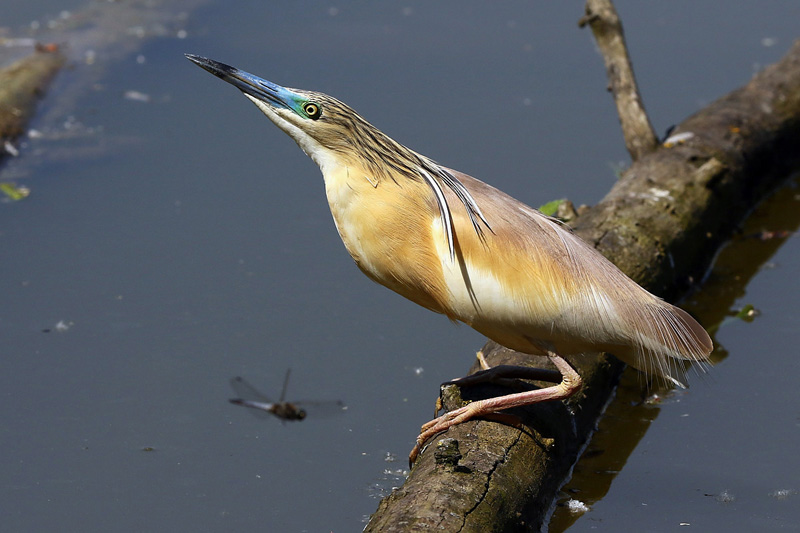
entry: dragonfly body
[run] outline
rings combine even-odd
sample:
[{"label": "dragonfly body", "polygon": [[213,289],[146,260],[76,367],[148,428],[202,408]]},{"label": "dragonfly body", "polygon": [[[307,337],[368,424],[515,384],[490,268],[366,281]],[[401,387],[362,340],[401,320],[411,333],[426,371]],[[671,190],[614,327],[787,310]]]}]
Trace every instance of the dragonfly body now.
[{"label": "dragonfly body", "polygon": [[299,421],[305,419],[307,415],[306,407],[313,407],[317,413],[322,414],[331,411],[342,411],[346,409],[342,401],[302,401],[290,402],[285,400],[291,369],[286,372],[280,397],[277,403],[271,400],[248,382],[243,377],[235,377],[230,380],[230,385],[239,397],[228,400],[233,404],[246,407],[252,409],[254,413],[270,414],[284,421]]}]

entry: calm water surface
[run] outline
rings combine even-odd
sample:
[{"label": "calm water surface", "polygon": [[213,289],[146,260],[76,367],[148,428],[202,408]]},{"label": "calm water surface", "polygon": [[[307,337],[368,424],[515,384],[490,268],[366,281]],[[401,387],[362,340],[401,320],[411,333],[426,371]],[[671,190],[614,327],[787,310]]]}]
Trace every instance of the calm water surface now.
[{"label": "calm water surface", "polygon": [[[1,519],[6,531],[359,531],[381,496],[402,482],[405,459],[420,424],[430,417],[439,382],[463,374],[484,339],[369,282],[353,265],[334,230],[317,167],[238,92],[184,60],[184,51],[212,57],[289,86],[320,90],[339,97],[388,134],[438,161],[481,178],[535,206],[562,196],[588,205],[599,200],[615,180],[614,170],[627,161],[603,68],[589,32],[576,28],[581,2],[243,3],[211,2],[188,12],[180,27],[145,41],[122,60],[87,66],[78,55],[59,79],[36,127],[46,137],[25,142],[24,156],[4,166],[2,179],[26,184],[33,192],[24,202],[0,204],[0,330],[4,347],[0,367]],[[627,409],[624,387],[618,424],[601,428],[596,449],[600,456],[624,450],[604,475],[590,475],[595,463],[580,463],[569,495],[592,506],[581,518],[559,513],[551,529],[667,531],[685,528],[704,531],[800,529],[800,462],[797,458],[800,416],[796,382],[798,240],[790,237],[742,287],[731,270],[712,276],[719,287],[734,287],[734,294],[710,300],[696,294],[694,310],[705,324],[749,302],[762,312],[752,323],[737,322],[721,328],[715,338],[726,356],[707,379],[645,411]],[[647,106],[659,132],[748,79],[758,67],[779,59],[795,37],[800,8],[796,2],[696,2],[660,3],[618,2]],[[343,400],[347,413],[290,424],[256,418],[229,403],[229,379],[240,374],[260,389],[277,395],[288,367],[292,367],[291,399]],[[11,1],[3,25],[20,36],[33,20],[81,9],[82,2]],[[73,102],[58,101],[90,75],[97,77]],[[783,208],[797,210],[796,197],[790,192]]]}]

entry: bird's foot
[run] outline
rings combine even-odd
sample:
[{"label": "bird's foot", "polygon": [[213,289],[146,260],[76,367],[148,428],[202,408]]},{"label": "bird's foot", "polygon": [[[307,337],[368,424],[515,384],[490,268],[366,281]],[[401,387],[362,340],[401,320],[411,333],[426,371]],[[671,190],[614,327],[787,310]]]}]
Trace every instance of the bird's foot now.
[{"label": "bird's foot", "polygon": [[[497,411],[528,405],[544,401],[560,400],[569,397],[580,389],[582,382],[581,378],[568,362],[556,354],[551,352],[549,357],[559,371],[551,371],[539,369],[527,369],[523,367],[495,367],[455,381],[457,385],[471,384],[479,374],[500,374],[489,376],[489,382],[494,377],[508,378],[507,372],[513,372],[514,377],[519,377],[519,371],[529,372],[527,379],[537,379],[558,383],[549,387],[510,394],[476,401],[446,413],[424,424],[409,457],[410,466],[414,463],[425,445],[432,437],[456,425],[478,417],[489,417],[496,419],[504,414]],[[560,379],[553,379],[557,373]],[[477,381],[485,381],[485,377]]]},{"label": "bird's foot", "polygon": [[442,432],[453,426],[469,420],[475,416],[476,408],[480,402],[475,402],[446,413],[428,422],[421,427],[421,431],[416,440],[416,443],[409,455],[409,466],[413,465],[426,443],[437,434]]},{"label": "bird's foot", "polygon": [[520,417],[508,413],[486,412],[480,401],[478,401],[440,416],[428,422],[422,426],[420,434],[416,439],[416,443],[409,455],[409,463],[411,467],[430,439],[436,435],[445,431],[451,427],[476,418],[493,421],[522,429],[523,425]]}]

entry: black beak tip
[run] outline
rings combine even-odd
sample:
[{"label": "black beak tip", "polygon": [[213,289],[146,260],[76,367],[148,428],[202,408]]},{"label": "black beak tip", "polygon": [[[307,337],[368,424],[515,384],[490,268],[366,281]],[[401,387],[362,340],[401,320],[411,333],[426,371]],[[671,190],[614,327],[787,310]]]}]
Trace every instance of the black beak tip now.
[{"label": "black beak tip", "polygon": [[238,73],[238,69],[235,68],[223,63],[194,54],[184,53],[185,57],[197,65],[209,72],[227,81],[229,76],[234,76]]},{"label": "black beak tip", "polygon": [[212,60],[195,54],[185,53],[184,56],[191,61],[199,66],[203,67],[210,64],[217,63]]}]

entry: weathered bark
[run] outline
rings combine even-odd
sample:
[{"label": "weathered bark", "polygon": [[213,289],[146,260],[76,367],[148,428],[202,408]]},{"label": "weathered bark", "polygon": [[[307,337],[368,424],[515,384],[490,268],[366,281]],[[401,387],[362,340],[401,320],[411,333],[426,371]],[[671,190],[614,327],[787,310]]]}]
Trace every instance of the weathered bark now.
[{"label": "weathered bark", "polygon": [[[662,146],[639,157],[599,204],[578,218],[574,230],[650,291],[673,301],[707,270],[712,258],[747,213],[798,163],[800,136],[800,40],[781,61],[763,70],[743,87],[723,97],[681,123],[674,131],[694,134],[679,145]],[[585,381],[581,393],[567,403],[539,404],[518,412],[526,424],[523,430],[488,421],[474,421],[459,425],[434,438],[420,457],[404,485],[382,501],[365,530],[387,532],[438,529],[448,531],[526,531],[540,526],[558,490],[588,439],[603,408],[610,399],[623,365],[605,354],[596,358],[576,358],[571,361]],[[548,367],[546,359],[516,353],[490,342],[483,349],[491,365],[512,364]],[[457,405],[458,388],[446,387],[445,408]],[[461,394],[496,395],[499,389],[490,390],[465,389]]]},{"label": "weathered bark", "polygon": [[8,154],[7,143],[12,143],[23,133],[28,122],[33,115],[38,100],[43,94],[50,82],[66,61],[58,47],[38,47],[34,52],[0,71],[0,160]]}]

